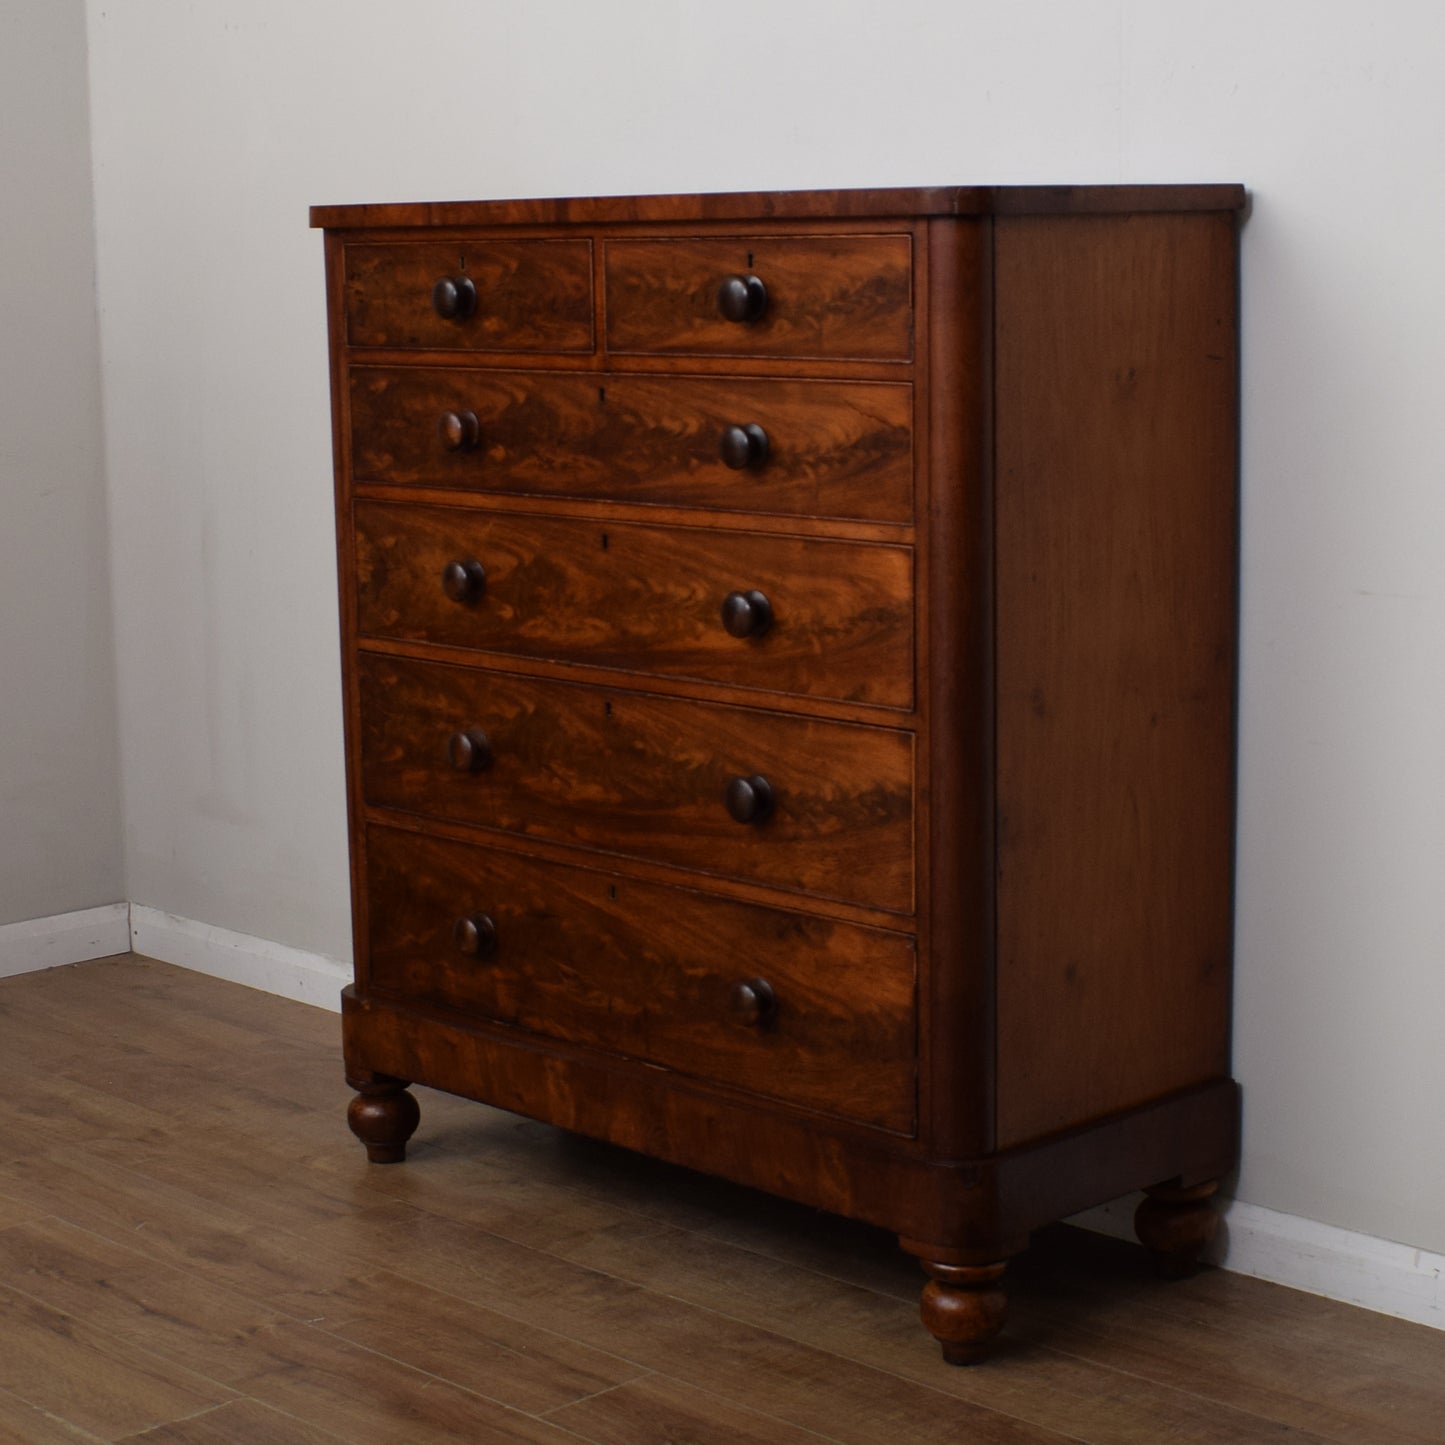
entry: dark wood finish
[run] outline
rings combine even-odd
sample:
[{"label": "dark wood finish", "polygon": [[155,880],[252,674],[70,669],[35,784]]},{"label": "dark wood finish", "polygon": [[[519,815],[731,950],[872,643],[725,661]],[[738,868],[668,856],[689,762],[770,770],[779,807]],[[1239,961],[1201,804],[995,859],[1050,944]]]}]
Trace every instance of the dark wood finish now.
[{"label": "dark wood finish", "polygon": [[[362,720],[359,765],[365,802],[524,836],[546,838],[620,855],[648,858],[704,872],[909,913],[913,905],[913,737],[905,730],[858,726],[516,676],[365,653],[357,660]],[[772,811],[741,827],[730,809],[730,784],[762,775],[772,794]],[[486,735],[491,761],[482,771],[456,769],[450,740],[474,726]]]},{"label": "dark wood finish", "polygon": [[[699,892],[651,885],[597,869],[551,865],[499,848],[476,848],[373,826],[368,837],[371,919],[369,988],[375,995],[455,1009],[463,1018],[484,1019],[637,1059],[690,1075],[901,1133],[912,1132],[915,1111],[914,946],[910,936],[725,901]],[[453,920],[468,910],[483,910],[495,927],[496,946],[480,963],[458,952]],[[765,964],[774,1005],[770,1009],[749,970]],[[755,989],[751,1017],[740,1017],[739,987]]]},{"label": "dark wood finish", "polygon": [[[689,529],[594,523],[560,516],[492,515],[475,511],[366,502],[355,505],[359,630],[362,635],[433,642],[521,656],[563,659],[639,673],[661,673],[898,708],[911,706],[913,593],[911,548]],[[761,638],[734,639],[722,625],[721,606],[732,591],[762,590],[772,603],[773,622]],[[440,584],[445,569],[470,560],[485,567],[485,600],[457,606]]]},{"label": "dark wood finish", "polygon": [[[1239,1094],[1227,1076],[1235,509],[1235,253],[1240,187],[941,189],[328,209],[338,508],[358,956],[343,1027],[352,1076],[416,1080],[891,1229],[926,1269],[923,1317],[953,1363],[977,1359],[1005,1318],[1003,1269],[1039,1226],[1135,1188],[1154,1188],[1139,1227],[1176,1263],[1208,1232],[1200,1191],[1234,1167]],[[569,346],[489,341],[459,356],[471,256],[509,247],[586,249],[591,269]],[[348,346],[344,256],[402,256],[409,246],[429,278],[391,293],[423,298],[440,343],[400,326]]]},{"label": "dark wood finish", "polygon": [[[716,239],[618,240],[605,242],[606,336],[610,352],[745,356],[757,355],[909,361],[912,355],[912,237],[908,234],[791,237],[765,233]],[[765,289],[765,301],[738,302],[735,320],[722,306],[722,290],[739,264],[756,271]]]},{"label": "dark wood finish", "polygon": [[1226,1072],[1230,998],[1236,511],[1235,239],[1232,216],[1001,220],[996,228],[996,414],[999,1140],[1008,1145]]},{"label": "dark wood finish", "polygon": [[404,1161],[406,1144],[419,1124],[419,1105],[404,1081],[363,1071],[354,1076],[348,1073],[348,1080],[357,1091],[348,1108],[347,1119],[352,1132],[364,1143],[370,1163],[395,1163]]},{"label": "dark wood finish", "polygon": [[1209,1202],[1220,1187],[1217,1180],[1207,1180],[1194,1185],[1166,1184],[1149,1187],[1134,1216],[1135,1231],[1141,1243],[1153,1254],[1160,1274],[1168,1278],[1182,1278],[1195,1271],[1218,1235],[1221,1219]]},{"label": "dark wood finish", "polygon": [[884,188],[824,191],[767,192],[335,205],[312,206],[310,225],[332,229],[482,226],[623,225],[631,223],[754,222],[759,218],[826,221],[842,218],[978,217],[991,215],[1240,211],[1246,207],[1246,189],[1238,184],[1170,185]]},{"label": "dark wood finish", "polygon": [[[891,522],[912,521],[911,387],[901,384],[551,373],[357,366],[350,371],[353,465],[357,481],[561,497],[599,497],[623,501]],[[742,468],[726,460],[724,441],[730,431],[744,432]]]},{"label": "dark wood finish", "polygon": [[587,240],[505,240],[460,237],[453,243],[348,244],[345,251],[345,288],[348,343],[355,346],[507,351],[585,351],[593,349],[591,247]]},{"label": "dark wood finish", "polygon": [[940,1341],[943,1359],[951,1365],[975,1364],[985,1358],[993,1338],[1004,1328],[1007,1312],[1006,1294],[1000,1285],[1007,1263],[980,1266],[951,1264],[924,1259],[920,1261],[929,1280],[921,1295],[920,1314],[925,1327]]}]

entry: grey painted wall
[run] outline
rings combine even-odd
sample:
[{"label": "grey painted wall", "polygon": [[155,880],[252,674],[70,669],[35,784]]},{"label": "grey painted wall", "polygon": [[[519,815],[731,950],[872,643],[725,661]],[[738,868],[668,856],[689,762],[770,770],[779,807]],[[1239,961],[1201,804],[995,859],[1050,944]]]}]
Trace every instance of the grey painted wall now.
[{"label": "grey painted wall", "polygon": [[104,484],[87,86],[86,18],[83,0],[24,0],[0,7],[0,924],[50,916],[124,899],[112,625]]},{"label": "grey painted wall", "polygon": [[[1435,182],[1445,135],[1436,70],[1445,45],[1445,8],[1411,0],[1369,10],[1337,0],[1148,5],[1131,0],[649,0],[217,1],[91,0],[89,14],[130,890],[135,902],[334,956],[349,952],[321,246],[306,228],[307,203],[619,192],[964,182],[1246,181],[1256,198],[1244,235],[1244,544],[1236,1068],[1246,1092],[1243,1200],[1435,1251],[1445,1251],[1445,746],[1445,405],[1445,190]],[[57,583],[23,545],[28,597]],[[53,671],[48,631],[26,677]],[[40,440],[59,447],[69,426],[44,426]],[[74,294],[47,284],[45,307]],[[67,595],[87,586],[66,566]]]}]

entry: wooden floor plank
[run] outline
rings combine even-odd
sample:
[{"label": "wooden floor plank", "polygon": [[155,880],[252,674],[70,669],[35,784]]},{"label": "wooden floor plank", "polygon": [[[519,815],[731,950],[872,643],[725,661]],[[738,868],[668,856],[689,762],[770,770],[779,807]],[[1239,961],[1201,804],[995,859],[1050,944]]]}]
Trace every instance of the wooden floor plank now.
[{"label": "wooden floor plank", "polygon": [[518,1321],[478,1303],[466,1301],[381,1270],[375,1275],[330,1292],[311,1321],[316,1327],[522,1411],[542,1415],[570,1403],[643,1377],[647,1371],[606,1351]]},{"label": "wooden floor plank", "polygon": [[84,1322],[0,1286],[0,1387],[28,1404],[107,1439],[201,1410],[231,1397],[231,1391],[98,1330]]},{"label": "wooden floor plank", "polygon": [[346,1445],[344,1438],[305,1423],[253,1400],[232,1401],[192,1417],[156,1427],[143,1433],[129,1436],[117,1445]]},{"label": "wooden floor plank", "polygon": [[311,1424],[330,1430],[355,1445],[475,1445],[479,1442],[515,1442],[519,1445],[565,1445],[574,1438],[557,1426],[513,1410],[381,1355],[299,1323],[278,1328],[273,1361],[238,1378],[237,1387],[247,1394]]},{"label": "wooden floor plank", "polygon": [[0,1388],[0,1445],[99,1445],[100,1437],[84,1431],[18,1398],[6,1390]]},{"label": "wooden floor plank", "polygon": [[[488,1305],[535,1326],[581,1340],[606,1341],[608,1349],[644,1367],[728,1400],[856,1445],[900,1438],[921,1445],[952,1445],[962,1436],[976,1442],[1058,1441],[1077,1437],[994,1413],[941,1390],[915,1386],[881,1370],[844,1360],[827,1349],[784,1337],[414,1207],[398,1203],[363,1210],[307,1235],[341,1254],[391,1259],[398,1273],[459,1297]],[[584,1253],[617,1224],[596,1231],[590,1245],[576,1235],[573,1249]],[[305,1303],[293,1296],[281,1296],[277,1306],[301,1315]]]},{"label": "wooden floor plank", "polygon": [[742,1409],[704,1392],[654,1374],[640,1381],[612,1389],[556,1411],[551,1418],[596,1445],[724,1445],[837,1445],[837,1437],[822,1435],[771,1417]]}]

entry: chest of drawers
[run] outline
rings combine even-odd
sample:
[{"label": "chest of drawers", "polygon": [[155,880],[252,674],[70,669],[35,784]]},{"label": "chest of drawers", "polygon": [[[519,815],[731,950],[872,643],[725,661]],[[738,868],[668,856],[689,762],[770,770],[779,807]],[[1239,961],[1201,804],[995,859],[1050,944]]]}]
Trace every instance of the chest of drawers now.
[{"label": "chest of drawers", "polygon": [[311,218],[326,234],[356,964],[342,1007],[352,1126],[375,1162],[399,1161],[419,1116],[407,1083],[421,1082],[889,1228],[924,1265],[923,1319],[952,1362],[976,1360],[1004,1320],[1003,1266],[1040,1224],[1145,1186],[1140,1237],[1175,1266],[1208,1241],[1214,1217],[1205,1200],[1236,1157],[1237,1091],[1228,1074],[1236,542],[1237,186],[932,190],[322,207]]}]

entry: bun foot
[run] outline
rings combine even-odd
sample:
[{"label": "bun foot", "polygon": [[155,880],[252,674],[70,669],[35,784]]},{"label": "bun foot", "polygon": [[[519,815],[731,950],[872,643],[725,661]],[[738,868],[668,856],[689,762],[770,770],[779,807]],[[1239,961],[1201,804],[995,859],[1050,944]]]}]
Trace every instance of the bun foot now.
[{"label": "bun foot", "polygon": [[919,1261],[930,1278],[922,1293],[920,1311],[923,1324],[940,1343],[945,1362],[955,1365],[975,1364],[987,1356],[991,1340],[1000,1332],[1006,1320],[1006,1295],[1000,1284],[1007,1264],[1002,1263],[980,1266],[953,1265],[923,1259]]},{"label": "bun foot", "polygon": [[1135,1214],[1134,1224],[1136,1236],[1154,1257],[1159,1274],[1165,1278],[1183,1278],[1195,1272],[1219,1231],[1220,1217],[1208,1201],[1218,1188],[1218,1181],[1208,1181],[1194,1186],[1160,1185],[1148,1188]]},{"label": "bun foot", "polygon": [[350,1129],[364,1145],[370,1162],[380,1164],[403,1162],[407,1143],[419,1124],[420,1113],[417,1101],[408,1091],[406,1081],[379,1075],[348,1076],[348,1081],[358,1092],[348,1107],[347,1118]]}]

